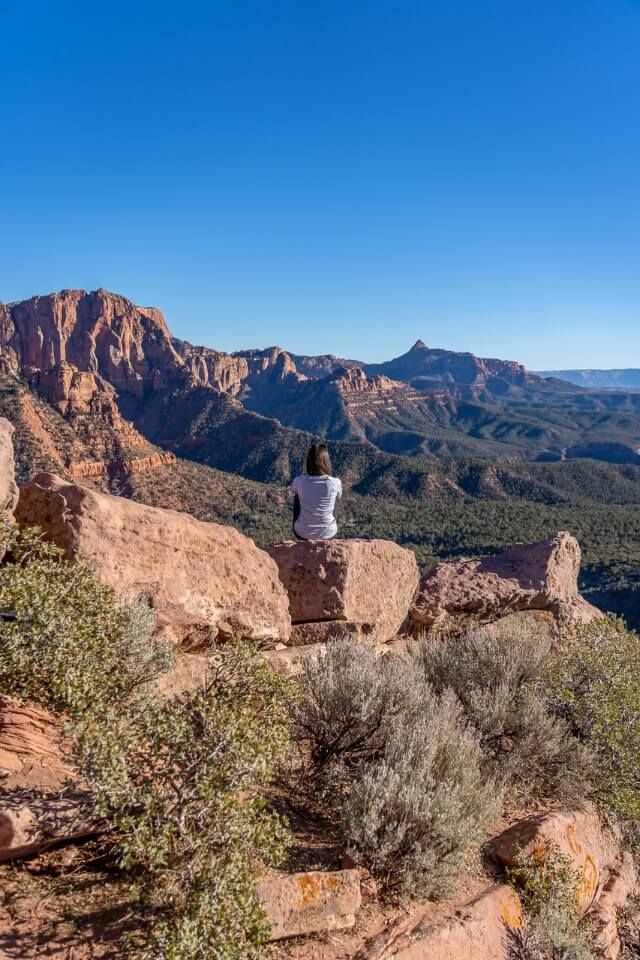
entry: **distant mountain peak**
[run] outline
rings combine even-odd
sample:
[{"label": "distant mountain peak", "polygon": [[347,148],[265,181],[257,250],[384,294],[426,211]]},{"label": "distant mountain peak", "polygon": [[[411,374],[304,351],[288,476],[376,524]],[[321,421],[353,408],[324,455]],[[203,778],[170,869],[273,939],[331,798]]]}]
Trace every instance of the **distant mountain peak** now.
[{"label": "distant mountain peak", "polygon": [[411,348],[410,352],[428,349],[426,344],[422,339],[418,339]]}]

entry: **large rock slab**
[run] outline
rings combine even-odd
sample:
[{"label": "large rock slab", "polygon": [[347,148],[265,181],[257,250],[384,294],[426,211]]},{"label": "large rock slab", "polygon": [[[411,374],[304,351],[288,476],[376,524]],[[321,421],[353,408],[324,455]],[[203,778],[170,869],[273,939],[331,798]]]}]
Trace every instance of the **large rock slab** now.
[{"label": "large rock slab", "polygon": [[272,927],[270,940],[279,940],[302,935],[351,928],[355,923],[355,916],[361,905],[360,878],[357,870],[350,869],[332,872],[310,872],[276,875],[262,879],[257,885],[257,893]]},{"label": "large rock slab", "polygon": [[289,596],[292,621],[297,624],[325,621],[349,621],[357,626],[362,635],[381,643],[395,636],[406,618],[419,578],[419,574],[414,554],[388,540],[345,540],[284,542],[273,546],[268,551],[277,564],[281,578]]},{"label": "large rock slab", "polygon": [[[397,960],[508,960],[512,956],[511,939],[523,925],[522,909],[519,899],[511,887],[504,885],[492,885],[472,901],[450,912],[449,916],[435,920],[427,917],[419,924],[411,929],[410,935],[393,944],[393,957]],[[381,960],[387,953],[372,954],[364,951],[356,955],[358,960]]]},{"label": "large rock slab", "polygon": [[291,627],[287,596],[274,562],[249,539],[231,527],[199,521],[185,513],[151,507],[96,491],[49,474],[40,474],[21,490],[16,515],[21,523],[40,526],[49,540],[60,546],[68,557],[81,557],[94,571],[99,580],[120,595],[130,597],[146,595],[155,609],[159,630],[193,649],[209,645],[213,640],[234,636],[265,641],[288,641]]},{"label": "large rock slab", "polygon": [[39,707],[16,698],[0,695],[0,861],[22,857],[41,851],[55,843],[95,832],[97,826],[87,823],[82,812],[82,804],[86,797],[74,771],[63,754],[60,724],[53,715]]},{"label": "large rock slab", "polygon": [[15,478],[15,470],[13,440],[14,427],[6,418],[0,418],[0,519],[5,518],[13,513],[18,500],[18,489]]},{"label": "large rock slab", "polygon": [[619,869],[622,856],[618,839],[610,830],[603,826],[594,808],[588,807],[580,810],[556,811],[530,816],[519,821],[492,841],[492,850],[504,866],[514,867],[519,856],[526,858],[535,852],[536,859],[542,862],[550,849],[556,848],[571,861],[572,869],[581,877],[578,893],[580,911],[584,913],[596,903],[612,871]]},{"label": "large rock slab", "polygon": [[530,610],[549,611],[561,627],[569,628],[602,616],[601,612],[586,602],[578,592],[578,579],[581,553],[577,540],[568,532],[561,532],[547,540],[516,545],[495,556],[439,564],[422,578],[410,612],[415,630],[471,620],[491,621],[518,611]]}]

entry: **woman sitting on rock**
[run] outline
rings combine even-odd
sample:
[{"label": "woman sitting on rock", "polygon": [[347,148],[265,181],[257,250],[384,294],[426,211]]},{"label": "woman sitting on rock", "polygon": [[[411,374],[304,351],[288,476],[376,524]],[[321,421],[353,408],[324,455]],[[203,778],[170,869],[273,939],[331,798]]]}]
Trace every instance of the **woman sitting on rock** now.
[{"label": "woman sitting on rock", "polygon": [[306,461],[306,473],[296,477],[292,484],[295,494],[293,531],[298,540],[326,540],[335,537],[337,533],[337,525],[334,513],[336,500],[342,497],[342,484],[340,479],[331,476],[331,464],[327,447],[323,442],[310,446]]}]

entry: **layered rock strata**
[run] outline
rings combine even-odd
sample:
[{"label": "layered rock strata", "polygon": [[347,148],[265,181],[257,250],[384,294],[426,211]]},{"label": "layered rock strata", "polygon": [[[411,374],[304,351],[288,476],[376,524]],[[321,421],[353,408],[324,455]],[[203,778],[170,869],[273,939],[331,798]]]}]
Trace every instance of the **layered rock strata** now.
[{"label": "layered rock strata", "polygon": [[87,823],[81,812],[86,795],[64,753],[60,722],[48,711],[17,698],[0,695],[0,861],[23,857],[42,850],[57,842],[87,835],[95,830],[95,825]]}]

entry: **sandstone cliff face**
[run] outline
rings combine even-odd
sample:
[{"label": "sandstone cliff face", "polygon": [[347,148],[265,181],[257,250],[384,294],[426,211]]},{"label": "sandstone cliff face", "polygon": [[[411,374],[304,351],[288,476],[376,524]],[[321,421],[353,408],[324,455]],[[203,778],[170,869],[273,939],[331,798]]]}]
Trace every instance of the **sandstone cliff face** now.
[{"label": "sandstone cliff face", "polygon": [[[421,340],[406,354],[383,364],[367,364],[326,355],[315,357],[292,355],[278,347],[229,354],[172,338],[160,311],[135,305],[125,298],[101,289],[93,292],[70,290],[0,306],[0,371],[22,378],[72,424],[78,436],[79,452],[73,460],[130,458],[141,455],[144,438],[135,435],[132,424],[145,433],[145,424],[161,417],[153,408],[176,402],[183,408],[190,392],[207,391],[214,398],[240,402],[250,412],[279,421],[284,427],[307,431],[334,441],[363,440],[390,454],[441,456],[485,456],[501,456],[513,447],[528,457],[534,454],[590,456],[634,460],[636,451],[599,452],[580,444],[586,431],[578,423],[560,443],[555,407],[548,416],[533,412],[536,426],[524,422],[520,411],[511,414],[509,407],[533,400],[539,409],[548,395],[579,389],[529,374],[520,364],[427,347]],[[190,457],[191,434],[185,429],[165,440],[171,448]],[[202,420],[196,434],[206,445],[208,438]],[[620,430],[631,433],[631,421],[626,416]],[[159,431],[145,434],[147,440],[160,442]],[[573,399],[562,396],[572,410],[577,407]],[[245,455],[253,439],[244,438]],[[630,417],[638,411],[628,402]],[[587,408],[596,410],[592,396]]]},{"label": "sandstone cliff face", "polygon": [[123,297],[101,289],[96,291],[68,290],[12,304],[0,304],[0,352],[3,370],[24,378],[64,415],[83,413],[118,417],[115,400],[118,396],[142,401],[154,392],[182,386],[204,386],[233,397],[247,390],[256,390],[265,379],[276,386],[288,378],[303,379],[290,355],[279,348],[232,355],[173,339],[160,310],[137,306]]},{"label": "sandstone cliff face", "polygon": [[183,365],[172,345],[169,331],[160,312],[152,308],[139,308],[123,297],[100,290],[89,293],[82,290],[66,290],[5,306],[1,325],[3,352],[13,371],[35,385],[57,406],[68,401],[85,409],[95,394],[120,390],[140,397],[148,390],[160,389],[181,372]]},{"label": "sandstone cliff face", "polygon": [[11,516],[17,503],[18,493],[15,477],[14,455],[12,438],[14,431],[13,426],[4,418],[0,418],[0,520]]}]

